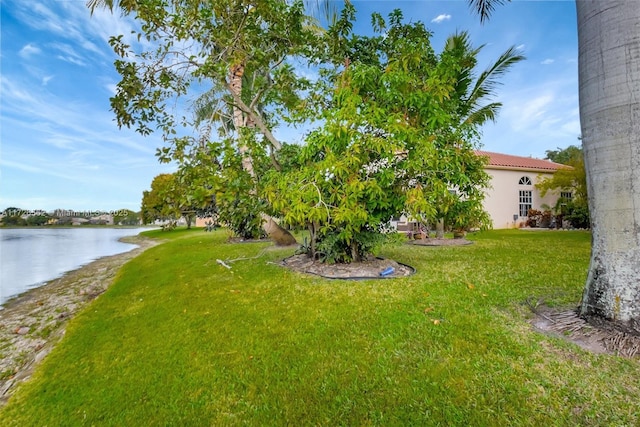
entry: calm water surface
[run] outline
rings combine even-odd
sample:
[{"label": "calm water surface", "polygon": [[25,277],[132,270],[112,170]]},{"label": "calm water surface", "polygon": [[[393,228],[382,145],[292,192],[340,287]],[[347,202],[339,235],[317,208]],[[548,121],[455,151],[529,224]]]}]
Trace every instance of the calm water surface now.
[{"label": "calm water surface", "polygon": [[148,228],[86,228],[82,229],[60,228],[36,229],[0,229],[0,304],[25,291],[42,285],[47,281],[60,277],[64,273],[78,268],[98,258],[129,251],[137,247],[133,244],[123,243],[117,240],[123,237],[136,235]]}]

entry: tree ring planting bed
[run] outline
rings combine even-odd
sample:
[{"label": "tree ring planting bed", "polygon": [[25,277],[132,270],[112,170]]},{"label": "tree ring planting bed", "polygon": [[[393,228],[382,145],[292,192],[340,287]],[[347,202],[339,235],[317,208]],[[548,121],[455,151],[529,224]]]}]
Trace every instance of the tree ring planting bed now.
[{"label": "tree ring planting bed", "polygon": [[406,243],[411,245],[424,246],[461,246],[473,244],[473,241],[465,239],[434,239],[429,238],[425,239],[421,239],[411,240]]},{"label": "tree ring planting bed", "polygon": [[[371,257],[364,261],[347,264],[330,264],[311,259],[304,254],[290,256],[281,262],[282,266],[298,272],[316,275],[325,278],[333,279],[352,280],[389,279],[409,276],[415,273],[415,269],[412,267],[393,260],[375,257]],[[393,268],[393,273],[382,276],[379,274],[390,267]]]}]

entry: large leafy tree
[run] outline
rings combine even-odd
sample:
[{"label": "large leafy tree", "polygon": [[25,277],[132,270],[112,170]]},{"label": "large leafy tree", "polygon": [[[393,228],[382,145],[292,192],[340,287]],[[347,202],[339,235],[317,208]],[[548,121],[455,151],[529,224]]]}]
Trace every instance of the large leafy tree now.
[{"label": "large leafy tree", "polygon": [[152,180],[150,190],[144,190],[141,207],[141,215],[144,224],[149,224],[156,220],[171,221],[179,219],[181,215],[179,204],[179,192],[176,188],[175,181],[175,174],[160,174]]},{"label": "large leafy tree", "polygon": [[[640,334],[640,215],[640,54],[640,8],[636,2],[621,0],[576,0],[579,53],[580,114],[592,231],[592,247],[590,267],[581,305],[581,314],[586,317],[594,316],[615,321]],[[488,18],[493,7],[504,2],[500,0],[470,0],[471,4],[480,14],[482,20]]]},{"label": "large leafy tree", "polygon": [[310,255],[341,262],[358,261],[379,242],[380,231],[391,218],[405,211],[417,218],[432,220],[442,215],[441,206],[446,200],[450,213],[467,214],[466,220],[482,225],[486,218],[481,207],[483,189],[489,182],[483,167],[485,161],[475,155],[478,120],[470,120],[469,116],[482,109],[477,99],[469,102],[471,80],[462,88],[460,76],[475,66],[475,50],[449,48],[436,55],[430,44],[430,34],[422,23],[404,24],[400,11],[391,12],[388,22],[375,13],[371,19],[379,35],[364,37],[349,34],[354,11],[347,3],[341,19],[328,31],[343,36],[334,46],[335,60],[345,64],[334,80],[333,96],[324,116],[325,125],[310,134],[300,156],[301,166],[277,177],[271,195],[273,204],[283,211],[288,221],[306,226],[311,233]]},{"label": "large leafy tree", "polygon": [[563,149],[558,147],[556,150],[545,150],[546,157],[545,158],[554,162],[557,163],[568,165],[574,162],[578,159],[583,158],[583,153],[582,148],[575,145],[571,145]]},{"label": "large leafy tree", "polygon": [[183,163],[177,172],[170,174],[160,174],[152,180],[151,189],[143,192],[141,216],[144,224],[157,220],[176,220],[183,216],[187,224],[187,228],[190,228],[196,217],[212,217],[216,215],[217,211],[213,186],[217,177],[215,163],[209,156],[194,154],[190,162]]},{"label": "large leafy tree", "polygon": [[[280,120],[295,120],[304,115],[304,103],[300,95],[308,86],[308,82],[297,74],[291,58],[311,56],[318,32],[305,14],[302,3],[282,0],[256,0],[252,1],[220,0],[213,2],[203,2],[196,0],[126,0],[117,4],[112,0],[97,0],[90,2],[89,7],[119,7],[124,13],[133,14],[143,27],[138,36],[147,40],[152,47],[137,51],[125,43],[122,35],[110,39],[114,50],[121,58],[114,64],[122,77],[111,103],[119,125],[133,126],[143,134],[151,133],[153,124],[160,129],[168,143],[159,153],[163,161],[182,156],[181,148],[201,141],[176,134],[177,125],[193,126],[196,121],[175,114],[169,107],[176,99],[199,98],[211,111],[210,117],[198,116],[202,138],[209,139],[211,130],[220,128],[212,123],[221,119],[220,110],[231,110],[232,127],[226,129],[231,133],[244,170],[253,181],[246,198],[260,197],[256,183],[257,178],[251,144],[261,144],[263,149],[277,151],[282,145],[272,133],[272,125]],[[290,244],[293,238],[264,214],[265,232]],[[247,77],[251,83],[250,88],[246,86]]]}]

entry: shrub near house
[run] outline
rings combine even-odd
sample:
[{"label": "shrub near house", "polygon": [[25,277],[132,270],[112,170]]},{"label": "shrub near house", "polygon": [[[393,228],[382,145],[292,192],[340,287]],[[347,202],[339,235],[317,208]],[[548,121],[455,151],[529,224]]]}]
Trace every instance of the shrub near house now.
[{"label": "shrub near house", "polygon": [[572,145],[564,149],[552,150],[546,150],[547,158],[553,161],[564,164],[568,166],[560,169],[550,177],[545,177],[536,184],[536,188],[541,191],[543,197],[549,192],[560,195],[553,207],[554,214],[560,219],[556,221],[560,227],[563,219],[572,227],[579,228],[590,228],[590,222],[587,193],[586,173],[582,148]]}]

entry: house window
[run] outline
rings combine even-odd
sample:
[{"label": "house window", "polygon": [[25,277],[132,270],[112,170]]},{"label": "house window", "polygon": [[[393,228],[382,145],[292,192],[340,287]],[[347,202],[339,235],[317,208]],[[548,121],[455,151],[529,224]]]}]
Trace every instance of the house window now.
[{"label": "house window", "polygon": [[571,201],[573,196],[572,193],[573,192],[561,192],[560,195],[561,198],[566,200],[567,201]]},{"label": "house window", "polygon": [[529,177],[525,176],[522,176],[519,181],[519,185],[532,185],[531,179]]},{"label": "house window", "polygon": [[532,207],[532,190],[519,190],[519,216],[524,217],[528,216],[528,212]]}]

